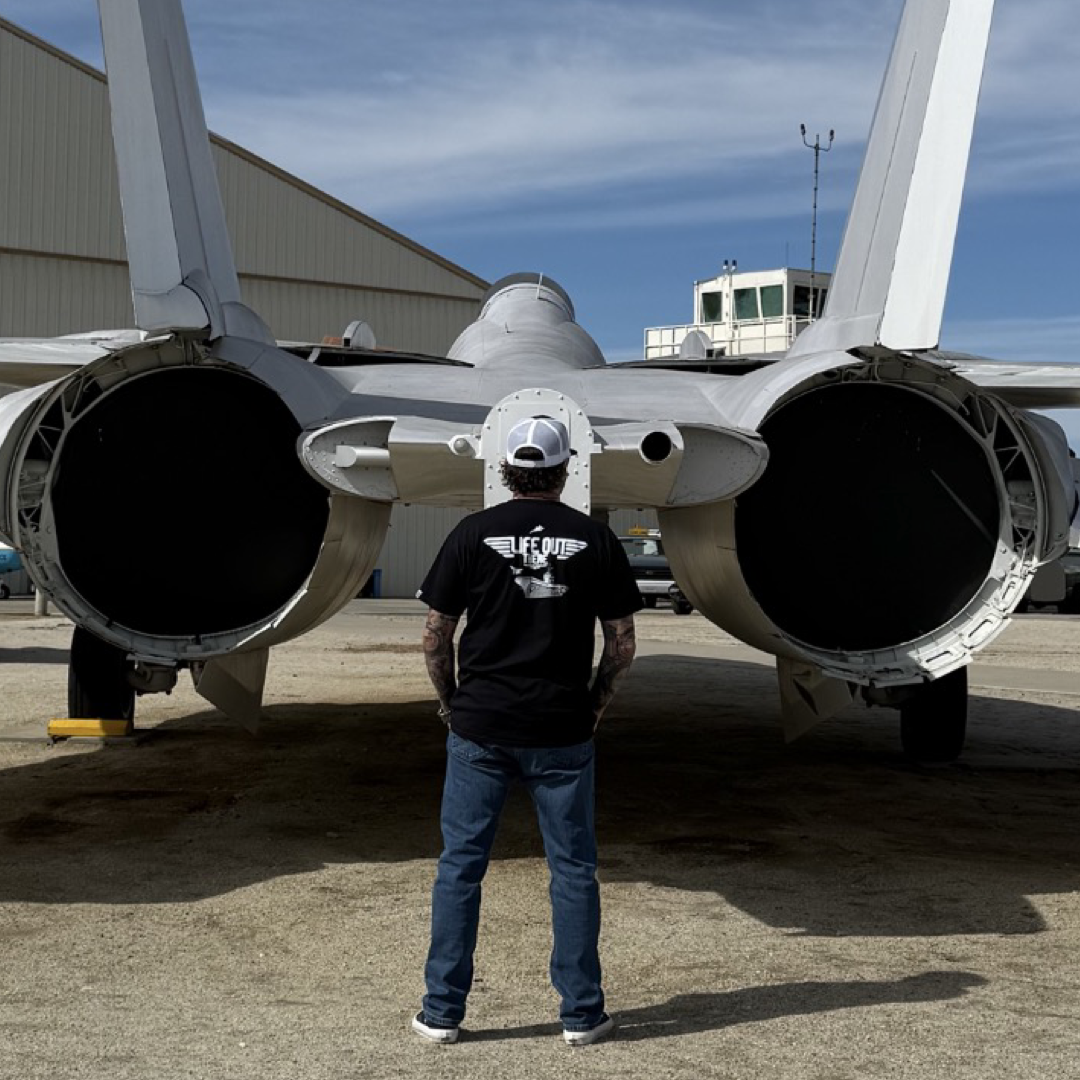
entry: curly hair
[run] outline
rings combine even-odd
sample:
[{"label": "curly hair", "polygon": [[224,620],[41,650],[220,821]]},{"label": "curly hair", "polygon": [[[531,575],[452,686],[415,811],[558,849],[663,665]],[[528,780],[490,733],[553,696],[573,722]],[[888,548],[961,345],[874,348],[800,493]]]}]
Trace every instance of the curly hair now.
[{"label": "curly hair", "polygon": [[526,497],[530,495],[543,494],[561,490],[566,481],[569,463],[563,462],[558,465],[546,468],[529,468],[511,465],[504,461],[500,466],[500,472],[503,483],[514,495]]}]

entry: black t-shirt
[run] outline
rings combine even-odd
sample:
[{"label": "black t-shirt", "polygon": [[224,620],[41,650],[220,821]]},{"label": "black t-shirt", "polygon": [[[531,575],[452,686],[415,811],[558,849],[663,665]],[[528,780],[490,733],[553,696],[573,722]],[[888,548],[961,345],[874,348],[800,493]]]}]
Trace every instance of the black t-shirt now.
[{"label": "black t-shirt", "polygon": [[561,746],[584,742],[590,737],[594,720],[589,701],[596,619],[611,620],[631,615],[643,606],[623,547],[610,529],[563,503],[538,499],[515,499],[468,516],[450,533],[417,595],[435,610],[455,618],[467,612],[468,620],[458,648],[458,688],[451,702],[451,728],[459,735],[477,742],[521,746]]}]

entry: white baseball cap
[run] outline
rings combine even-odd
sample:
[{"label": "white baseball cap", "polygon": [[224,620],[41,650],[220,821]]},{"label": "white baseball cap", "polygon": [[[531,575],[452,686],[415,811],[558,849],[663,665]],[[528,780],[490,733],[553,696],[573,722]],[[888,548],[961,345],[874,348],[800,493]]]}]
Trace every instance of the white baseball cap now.
[{"label": "white baseball cap", "polygon": [[[527,468],[549,468],[567,461],[571,453],[569,434],[564,424],[549,416],[537,416],[521,420],[512,427],[507,436],[506,460],[509,465]],[[523,451],[528,451],[524,457],[520,456]]]}]

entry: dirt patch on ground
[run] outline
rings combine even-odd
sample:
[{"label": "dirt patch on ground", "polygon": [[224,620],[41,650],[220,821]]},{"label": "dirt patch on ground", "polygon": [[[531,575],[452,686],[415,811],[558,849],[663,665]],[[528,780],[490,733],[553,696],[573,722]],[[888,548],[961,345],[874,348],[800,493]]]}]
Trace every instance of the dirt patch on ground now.
[{"label": "dirt patch on ground", "polygon": [[419,642],[413,643],[405,643],[387,642],[387,643],[353,644],[342,646],[341,651],[349,653],[387,653],[403,655],[422,652],[422,646]]}]

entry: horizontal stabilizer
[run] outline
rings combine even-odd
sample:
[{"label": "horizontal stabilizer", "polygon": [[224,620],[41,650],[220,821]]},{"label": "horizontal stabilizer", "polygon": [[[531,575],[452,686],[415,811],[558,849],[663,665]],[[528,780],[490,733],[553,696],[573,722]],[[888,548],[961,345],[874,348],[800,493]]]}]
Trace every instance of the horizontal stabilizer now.
[{"label": "horizontal stabilizer", "polygon": [[900,350],[934,348],[938,341],[994,0],[907,0],[880,95],[857,188],[822,318],[796,340],[791,355],[879,346]]},{"label": "horizontal stabilizer", "polygon": [[22,388],[35,386],[61,378],[106,354],[107,349],[89,342],[72,342],[59,339],[21,340],[0,340],[0,393],[4,392],[2,388]]},{"label": "horizontal stabilizer", "polygon": [[990,391],[1011,405],[1026,408],[1059,408],[1080,406],[1080,365],[999,362],[945,352],[931,354],[932,358],[980,388]]},{"label": "horizontal stabilizer", "polygon": [[143,342],[147,336],[138,330],[122,329],[84,332],[56,338],[0,338],[0,393],[4,393],[4,388],[22,388],[40,385],[72,373],[112,351]]},{"label": "horizontal stabilizer", "polygon": [[136,322],[144,330],[206,331],[211,339],[228,333],[270,342],[270,336],[259,319],[240,303],[240,291],[180,0],[98,0],[109,86],[113,131]]}]

